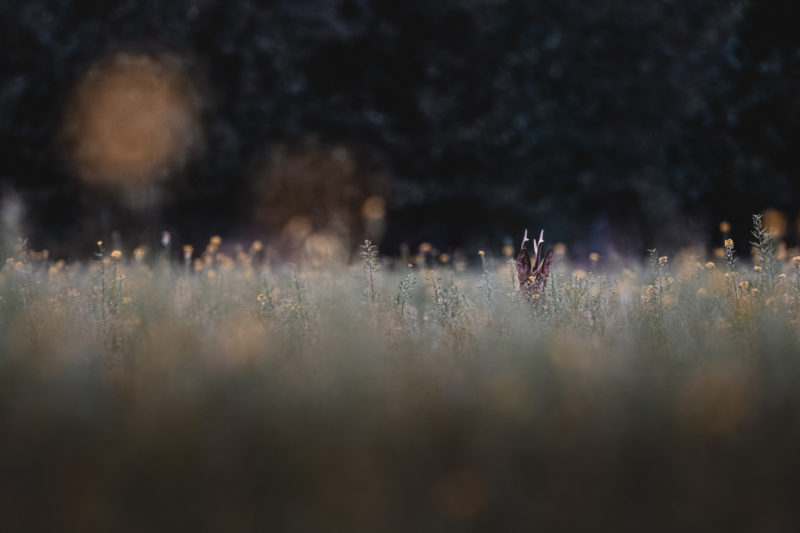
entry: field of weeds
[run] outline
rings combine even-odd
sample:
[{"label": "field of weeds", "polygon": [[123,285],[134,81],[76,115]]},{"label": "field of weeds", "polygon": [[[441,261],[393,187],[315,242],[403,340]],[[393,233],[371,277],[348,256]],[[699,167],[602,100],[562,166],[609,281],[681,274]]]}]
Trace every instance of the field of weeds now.
[{"label": "field of weeds", "polygon": [[205,250],[185,249],[183,261],[170,260],[168,251],[111,251],[99,242],[94,261],[64,265],[21,245],[0,271],[0,506],[3,531],[532,531],[596,530],[623,531],[795,531],[800,524],[794,492],[800,470],[800,258],[784,251],[755,220],[753,262],[737,261],[735,243],[726,241],[718,258],[682,253],[673,258],[652,251],[649,261],[617,269],[595,254],[581,270],[557,254],[549,282],[541,295],[516,291],[512,259],[476,251],[466,264],[420,252],[412,268],[366,244],[352,265],[310,260],[291,266],[264,262],[261,243],[238,250],[214,237]]}]

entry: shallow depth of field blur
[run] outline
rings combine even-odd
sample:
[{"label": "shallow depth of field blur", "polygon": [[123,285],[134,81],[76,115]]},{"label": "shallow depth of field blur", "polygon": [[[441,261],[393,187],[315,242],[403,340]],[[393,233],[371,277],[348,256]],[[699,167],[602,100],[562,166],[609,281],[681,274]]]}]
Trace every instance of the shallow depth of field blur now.
[{"label": "shallow depth of field blur", "polygon": [[[0,1],[0,532],[212,531],[229,532],[657,531],[800,531],[796,489],[800,475],[800,282],[800,3],[796,0],[105,0]],[[544,260],[519,291],[514,261],[524,236],[540,233],[555,262],[543,291]]]},{"label": "shallow depth of field blur", "polygon": [[221,531],[359,531],[528,530],[533,523],[546,530],[657,531],[728,529],[790,531],[797,523],[792,488],[800,471],[800,387],[800,261],[754,218],[754,263],[736,258],[739,244],[727,239],[714,257],[689,248],[670,258],[653,249],[648,260],[610,269],[604,256],[593,253],[582,268],[570,263],[561,244],[546,293],[528,296],[515,290],[512,250],[477,251],[470,257],[447,257],[426,244],[408,258],[383,258],[374,244],[364,242],[352,262],[336,261],[326,246],[311,247],[298,264],[271,264],[258,240],[245,246],[213,237],[204,248],[181,247],[165,234],[158,249],[115,250],[98,241],[95,259],[67,264],[19,244],[0,272],[0,439],[1,500],[9,530],[137,531],[147,529]]}]

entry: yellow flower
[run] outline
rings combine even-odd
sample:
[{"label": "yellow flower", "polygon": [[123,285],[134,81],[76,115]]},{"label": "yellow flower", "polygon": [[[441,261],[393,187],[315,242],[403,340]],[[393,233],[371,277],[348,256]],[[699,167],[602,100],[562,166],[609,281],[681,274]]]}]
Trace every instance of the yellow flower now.
[{"label": "yellow flower", "polygon": [[666,264],[668,260],[668,257],[666,256],[662,256],[658,258],[658,263],[661,264]]},{"label": "yellow flower", "polygon": [[778,276],[779,279],[783,279],[786,278],[786,274],[784,273],[780,273]]},{"label": "yellow flower", "polygon": [[97,241],[97,246],[100,247],[102,247],[103,243],[102,239]]},{"label": "yellow flower", "polygon": [[257,240],[253,242],[251,246],[251,250],[254,252],[258,252],[259,251],[263,248],[263,243],[259,240]]},{"label": "yellow flower", "polygon": [[221,242],[221,237],[217,235],[210,237],[210,244],[216,246],[218,246]]},{"label": "yellow flower", "polygon": [[597,262],[599,259],[599,254],[595,252],[593,252],[589,254],[589,257],[590,261],[595,262]]},{"label": "yellow flower", "polygon": [[485,255],[485,251],[481,250],[479,250],[478,253],[480,256],[484,256]]},{"label": "yellow flower", "polygon": [[743,281],[739,283],[739,287],[742,288],[748,288],[749,286],[749,282],[747,281]]},{"label": "yellow flower", "polygon": [[125,296],[124,298],[123,296],[122,303],[125,304],[129,304],[131,302],[131,298],[127,296]]},{"label": "yellow flower", "polygon": [[711,269],[715,268],[715,263],[710,261],[705,264],[706,268]]},{"label": "yellow flower", "polygon": [[800,263],[800,256],[794,256],[792,259],[793,262],[796,263]]},{"label": "yellow flower", "polygon": [[732,248],[734,245],[734,243],[732,239],[729,238],[725,240],[724,243],[725,248]]},{"label": "yellow flower", "polygon": [[258,294],[257,299],[260,302],[264,300],[265,296],[264,294]]},{"label": "yellow flower", "polygon": [[758,289],[754,287],[754,288],[751,289],[751,292],[754,294],[758,292]]},{"label": "yellow flower", "polygon": [[759,265],[755,265],[754,268],[754,270],[759,272],[762,271],[762,267]]},{"label": "yellow flower", "polygon": [[110,255],[112,258],[116,259],[120,259],[122,255],[122,252],[119,250],[113,250]]}]

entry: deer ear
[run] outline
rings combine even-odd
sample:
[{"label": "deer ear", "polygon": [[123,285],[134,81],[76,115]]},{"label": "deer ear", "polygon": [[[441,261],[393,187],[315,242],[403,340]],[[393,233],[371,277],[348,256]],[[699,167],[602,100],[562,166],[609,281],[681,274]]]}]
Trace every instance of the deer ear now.
[{"label": "deer ear", "polygon": [[543,278],[547,279],[550,274],[552,266],[554,253],[551,247],[546,253],[543,258],[539,262],[537,259],[538,266],[536,270]]},{"label": "deer ear", "polygon": [[519,283],[524,283],[530,277],[531,273],[531,262],[530,257],[527,251],[523,248],[519,253],[516,259],[516,266],[518,277]]}]

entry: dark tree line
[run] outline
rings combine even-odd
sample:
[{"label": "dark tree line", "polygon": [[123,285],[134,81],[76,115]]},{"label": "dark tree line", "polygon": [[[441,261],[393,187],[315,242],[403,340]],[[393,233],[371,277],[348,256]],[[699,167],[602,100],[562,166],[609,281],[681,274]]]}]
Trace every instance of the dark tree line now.
[{"label": "dark tree line", "polygon": [[0,4],[0,186],[19,191],[27,204],[34,241],[44,245],[87,238],[80,233],[140,222],[120,209],[100,214],[97,198],[70,174],[57,145],[64,105],[79,77],[98,59],[121,50],[180,56],[203,94],[203,150],[184,167],[159,212],[158,223],[196,241],[211,233],[255,231],[253,173],[269,146],[299,143],[311,136],[323,143],[346,146],[367,166],[390,178],[380,191],[387,195],[389,223],[383,246],[391,251],[404,241],[432,240],[442,246],[497,242],[528,225],[546,225],[560,241],[594,242],[624,234],[633,249],[657,241],[677,243],[691,230],[706,232],[724,217],[744,236],[751,213],[773,206],[795,216],[800,193],[796,178],[800,165],[794,153],[800,107],[800,34],[794,28],[800,9],[794,1],[610,0],[606,1],[418,0],[277,0],[272,2],[203,0],[90,2],[65,0]]}]

